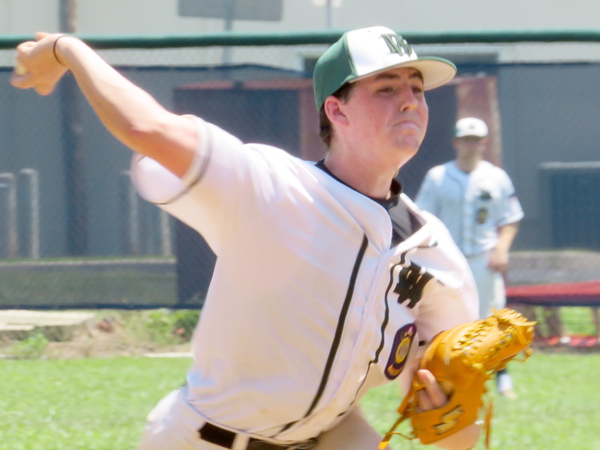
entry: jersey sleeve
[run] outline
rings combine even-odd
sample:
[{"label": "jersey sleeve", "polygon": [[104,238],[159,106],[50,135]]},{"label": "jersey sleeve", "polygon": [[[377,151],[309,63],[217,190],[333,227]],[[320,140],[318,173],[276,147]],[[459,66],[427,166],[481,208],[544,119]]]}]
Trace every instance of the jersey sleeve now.
[{"label": "jersey sleeve", "polygon": [[435,181],[430,170],[426,175],[422,183],[415,199],[415,202],[419,208],[435,215],[439,213],[437,205],[437,190]]},{"label": "jersey sleeve", "polygon": [[187,173],[180,179],[152,159],[134,154],[131,167],[132,180],[141,197],[155,204],[200,233],[218,256],[223,238],[242,220],[247,224],[259,219],[261,207],[257,203],[268,201],[269,194],[273,191],[273,179],[277,177],[278,171],[273,165],[278,158],[265,158],[264,151],[257,151],[222,129],[194,116],[198,129],[199,142],[195,157]]},{"label": "jersey sleeve", "polygon": [[512,182],[507,174],[503,171],[502,178],[502,193],[500,218],[496,226],[502,226],[518,222],[524,217],[523,211]]}]

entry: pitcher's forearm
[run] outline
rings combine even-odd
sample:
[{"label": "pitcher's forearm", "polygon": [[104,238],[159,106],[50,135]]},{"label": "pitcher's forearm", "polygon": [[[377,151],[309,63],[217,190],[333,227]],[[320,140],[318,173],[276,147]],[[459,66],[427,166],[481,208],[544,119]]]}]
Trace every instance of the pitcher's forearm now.
[{"label": "pitcher's forearm", "polygon": [[109,65],[96,53],[80,40],[69,36],[61,37],[54,47],[56,55],[60,62],[69,68],[86,98],[106,128],[118,139],[133,150],[157,160],[178,176],[182,176],[190,165],[198,139],[195,124],[188,118],[176,115],[166,110],[150,95],[125,78]]},{"label": "pitcher's forearm", "polygon": [[498,242],[495,248],[497,248],[508,253],[517,234],[519,226],[518,222],[509,224],[503,226],[499,228],[498,233],[499,231]]}]

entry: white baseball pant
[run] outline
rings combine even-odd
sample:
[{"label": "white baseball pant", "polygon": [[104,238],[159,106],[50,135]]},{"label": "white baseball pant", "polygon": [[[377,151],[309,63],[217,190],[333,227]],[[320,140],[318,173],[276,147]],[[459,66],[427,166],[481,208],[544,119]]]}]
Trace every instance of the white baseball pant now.
[{"label": "white baseball pant", "polygon": [[479,298],[479,318],[488,318],[492,313],[492,307],[498,310],[506,307],[506,296],[503,275],[499,272],[491,270],[487,266],[490,257],[491,251],[487,251],[476,255],[466,257],[473,273],[477,287]]},{"label": "white baseball pant", "polygon": [[[185,386],[166,395],[153,409],[147,417],[147,424],[143,434],[139,450],[223,450],[226,448],[200,439],[198,430],[207,422],[185,400]],[[361,450],[376,449],[382,438],[367,422],[358,408],[354,408],[346,416],[342,422],[332,429],[322,434],[313,450]],[[233,443],[231,450],[247,450],[249,436],[238,433]]]}]

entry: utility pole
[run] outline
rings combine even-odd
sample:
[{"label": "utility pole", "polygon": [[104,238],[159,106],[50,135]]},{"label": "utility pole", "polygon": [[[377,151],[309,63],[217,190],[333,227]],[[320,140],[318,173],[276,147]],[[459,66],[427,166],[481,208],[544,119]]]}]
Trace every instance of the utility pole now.
[{"label": "utility pole", "polygon": [[[230,32],[233,28],[233,23],[235,15],[235,11],[237,0],[225,0],[225,6],[226,10],[225,17],[225,31]],[[223,52],[222,63],[227,64],[231,63],[232,57],[232,47],[224,47]]]},{"label": "utility pole", "polygon": [[[81,103],[81,96],[73,74],[67,73],[58,88],[60,99],[60,108],[62,127],[62,137],[65,181],[64,185],[66,202],[66,238],[67,254],[73,256],[85,255],[88,251],[87,202],[84,156],[82,142]],[[77,32],[77,0],[59,0],[59,24],[60,32],[73,34]]]},{"label": "utility pole", "polygon": [[333,19],[332,21],[333,15],[333,0],[327,0],[326,3],[326,28],[328,29],[332,29],[332,25]]},{"label": "utility pole", "polygon": [[61,32],[66,33],[77,33],[77,0],[59,0],[59,27]]},{"label": "utility pole", "polygon": [[326,29],[333,29],[333,12],[334,8],[340,8],[342,5],[342,0],[312,0],[312,5],[319,7],[324,7],[325,11],[325,25]]}]

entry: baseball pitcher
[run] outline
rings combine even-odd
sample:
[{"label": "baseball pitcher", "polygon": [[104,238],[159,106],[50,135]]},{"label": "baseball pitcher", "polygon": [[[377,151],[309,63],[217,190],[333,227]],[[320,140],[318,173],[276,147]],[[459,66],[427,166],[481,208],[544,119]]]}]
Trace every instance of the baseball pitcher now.
[{"label": "baseball pitcher", "polygon": [[[321,135],[329,147],[323,161],[303,161],[276,147],[244,143],[226,131],[198,117],[176,115],[164,109],[151,96],[122,77],[81,40],[62,34],[38,34],[36,40],[19,45],[12,85],[48,95],[67,70],[73,74],[85,96],[109,131],[134,151],[131,170],[138,193],[201,233],[218,257],[202,316],[192,339],[194,359],[185,386],[169,394],[150,412],[140,449],[192,450],[376,449],[382,438],[362,417],[357,402],[371,388],[395,381],[408,392],[422,354],[436,334],[477,318],[478,306],[475,284],[468,265],[443,224],[431,214],[421,211],[404,195],[395,175],[417,151],[425,135],[429,116],[424,92],[449,82],[456,73],[455,65],[441,58],[420,58],[405,40],[389,28],[374,27],[347,32],[319,58],[314,74],[315,103],[321,115]],[[445,406],[449,397],[428,369],[417,372],[424,388],[419,393],[418,408],[424,412]],[[472,419],[459,431],[436,442],[439,447],[460,450],[473,447],[480,429]]]}]

